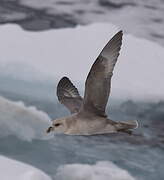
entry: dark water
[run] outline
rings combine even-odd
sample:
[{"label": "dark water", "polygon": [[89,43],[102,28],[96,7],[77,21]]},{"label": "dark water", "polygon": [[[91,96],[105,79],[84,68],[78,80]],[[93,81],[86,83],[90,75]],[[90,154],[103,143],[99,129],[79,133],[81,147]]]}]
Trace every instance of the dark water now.
[{"label": "dark water", "polygon": [[45,1],[41,0],[0,0],[0,24],[9,23],[14,23],[19,24],[23,28],[27,30],[37,31],[50,29],[52,28],[56,28],[73,27],[80,24],[82,25],[95,22],[109,22],[114,24],[122,28],[126,32],[130,33],[139,37],[143,37],[157,42],[164,45],[164,31],[163,33],[164,25],[164,1],[162,0],[101,0],[48,0]]},{"label": "dark water", "polygon": [[[48,140],[33,139],[31,142],[20,138],[13,134],[4,137],[0,137],[0,154],[19,160],[32,165],[42,170],[54,178],[57,168],[61,165],[75,163],[93,164],[99,161],[111,161],[117,165],[117,166],[127,170],[133,177],[143,180],[157,180],[155,179],[163,180],[164,174],[163,170],[164,166],[164,122],[164,102],[153,103],[143,102],[134,102],[129,100],[125,102],[120,102],[113,99],[111,102],[110,110],[108,106],[107,112],[112,119],[116,120],[139,119],[139,128],[130,135],[121,133],[116,135],[116,134],[93,136],[76,136],[56,135],[52,138]],[[25,102],[27,106],[34,105],[41,110],[48,113],[51,118],[56,118],[60,116],[68,114],[68,113],[57,101],[51,101],[47,94],[51,93],[54,87],[46,83],[39,86],[35,81],[36,87],[28,82],[25,87],[30,87],[31,91],[34,96],[32,97],[26,94],[22,95],[17,95],[11,91],[12,92],[5,92],[1,90],[1,95],[2,95],[13,100],[21,100]],[[35,88],[39,89],[42,85],[42,92],[39,96],[38,92]],[[36,98],[33,97],[37,94]],[[45,100],[47,96],[47,102]]]}]

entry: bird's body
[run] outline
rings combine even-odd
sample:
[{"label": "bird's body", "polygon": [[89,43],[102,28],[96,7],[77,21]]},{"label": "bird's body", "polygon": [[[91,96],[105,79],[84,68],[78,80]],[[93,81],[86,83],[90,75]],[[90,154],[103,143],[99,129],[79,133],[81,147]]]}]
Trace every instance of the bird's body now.
[{"label": "bird's body", "polygon": [[59,82],[57,88],[57,92],[58,100],[67,107],[70,111],[72,115],[65,117],[59,119],[53,120],[52,126],[48,128],[47,132],[53,131],[57,133],[62,133],[70,135],[91,135],[100,134],[115,133],[121,131],[125,132],[129,132],[129,129],[133,129],[138,127],[138,124],[136,120],[118,122],[108,119],[107,115],[106,115],[105,111],[109,96],[111,87],[111,79],[113,74],[113,70],[118,58],[122,42],[122,37],[123,33],[120,31],[109,41],[100,54],[92,66],[85,83],[85,89],[84,98],[81,97],[77,89],[67,77],[63,77]]},{"label": "bird's body", "polygon": [[[96,117],[82,117],[77,114],[74,114],[72,115],[61,119],[65,121],[65,126],[68,127],[64,130],[64,134],[75,135],[88,135],[99,134],[112,133],[116,132],[116,131],[115,127],[110,125],[107,118],[95,116]],[[55,124],[57,122],[56,120]]]},{"label": "bird's body", "polygon": [[65,117],[54,120],[53,126],[54,125],[60,123],[62,120],[62,124],[63,122],[65,128],[64,129],[61,125],[61,129],[56,130],[56,133],[61,133],[61,132],[68,135],[91,135],[102,134],[115,133],[122,130],[125,132],[128,132],[127,129],[132,129],[136,127],[136,123],[132,121],[132,124],[127,124],[123,122],[116,122],[109,119],[105,117],[95,116],[82,116],[77,113],[74,114],[66,117]]}]

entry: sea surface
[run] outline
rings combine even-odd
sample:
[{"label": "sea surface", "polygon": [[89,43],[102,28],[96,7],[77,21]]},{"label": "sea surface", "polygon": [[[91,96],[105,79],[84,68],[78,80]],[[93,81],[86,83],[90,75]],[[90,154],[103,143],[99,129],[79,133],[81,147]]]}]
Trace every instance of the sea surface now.
[{"label": "sea surface", "polygon": [[[42,112],[46,113],[49,117],[48,120],[57,118],[58,117],[68,115],[69,113],[64,107],[54,100],[54,85],[50,84],[46,82],[42,83],[18,82],[14,81],[15,86],[19,89],[20,85],[23,83],[27,92],[22,90],[16,93],[9,90],[13,86],[13,80],[6,79],[6,86],[8,91],[3,88],[0,88],[1,97],[2,96],[10,100],[7,104],[4,99],[0,98],[0,112],[1,116],[0,129],[1,130],[0,137],[0,154],[32,165],[42,170],[52,177],[53,180],[58,180],[55,175],[59,166],[69,164],[85,164],[90,165],[105,161],[114,163],[118,167],[125,170],[136,179],[143,180],[163,180],[164,174],[163,170],[164,168],[164,125],[163,121],[164,113],[164,102],[153,103],[143,102],[134,102],[130,100],[123,102],[117,101],[113,99],[110,100],[111,103],[107,110],[109,117],[115,120],[122,120],[135,119],[139,120],[139,129],[135,130],[132,135],[124,134],[125,133],[116,134],[93,136],[76,136],[56,135],[53,137],[46,139],[40,137],[39,133],[44,133],[44,131],[48,125],[44,125],[42,119],[48,118]],[[13,103],[9,102],[14,101],[24,102],[23,106],[21,102],[17,108]],[[34,106],[38,109],[28,108],[31,106]],[[37,114],[40,114],[39,118],[35,118]],[[44,129],[40,130],[42,127],[43,123]],[[32,97],[30,94],[31,90]]]},{"label": "sea surface", "polygon": [[[0,154],[32,165],[42,170],[52,177],[52,179],[57,180],[55,175],[59,166],[61,165],[78,163],[79,164],[93,164],[103,161],[108,161],[112,162],[117,166],[128,171],[135,179],[144,180],[164,180],[164,115],[164,101],[154,102],[134,102],[130,99],[124,102],[120,102],[119,100],[111,99],[111,104],[107,109],[108,115],[114,120],[124,120],[135,119],[139,120],[139,129],[134,131],[133,135],[123,134],[124,133],[117,134],[94,136],[77,136],[55,135],[53,138],[45,139],[44,140],[28,134],[24,137],[18,136],[20,130],[22,132],[22,127],[16,125],[14,130],[11,131],[14,122],[21,121],[22,115],[20,111],[15,110],[15,106],[11,104],[10,109],[0,98],[0,113],[1,119],[6,118],[5,112],[9,114],[8,119],[13,122],[9,125],[5,125],[6,134],[4,137],[0,132]],[[139,37],[143,37],[155,41],[164,46],[164,0],[80,0],[18,0],[0,0],[0,24],[11,23],[15,23],[20,25],[23,29],[31,31],[45,31],[49,29],[56,28],[74,27],[78,25],[84,25],[96,22],[111,22],[119,26],[127,32]],[[35,106],[39,111],[44,112],[52,119],[69,114],[69,112],[54,99],[55,92],[54,84],[46,82],[33,82],[19,81],[10,77],[0,77],[1,84],[0,89],[0,95],[12,101],[22,101],[26,109],[30,106]],[[34,109],[30,109],[23,116],[25,120],[32,116],[27,113],[33,113]],[[34,129],[37,133],[37,125],[31,123]],[[6,123],[0,123],[0,129]],[[12,114],[10,117],[10,110]]]}]

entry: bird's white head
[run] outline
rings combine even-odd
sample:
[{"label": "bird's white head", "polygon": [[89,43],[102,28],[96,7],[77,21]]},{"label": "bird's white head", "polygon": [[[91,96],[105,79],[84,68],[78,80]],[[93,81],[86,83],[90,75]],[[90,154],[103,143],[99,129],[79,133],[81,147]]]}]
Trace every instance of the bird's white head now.
[{"label": "bird's white head", "polygon": [[56,133],[62,133],[66,132],[67,128],[67,126],[65,118],[63,118],[59,119],[53,120],[52,126],[51,126],[47,129],[47,133],[51,133],[49,132],[54,131]]}]

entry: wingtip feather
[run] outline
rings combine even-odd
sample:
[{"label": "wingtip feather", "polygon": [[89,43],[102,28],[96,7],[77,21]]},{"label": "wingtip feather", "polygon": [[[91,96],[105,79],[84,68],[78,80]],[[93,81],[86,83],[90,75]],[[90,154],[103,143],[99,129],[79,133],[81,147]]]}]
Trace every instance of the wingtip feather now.
[{"label": "wingtip feather", "polygon": [[73,84],[68,77],[64,76],[59,82],[57,86],[57,96],[59,101],[63,101],[62,100],[64,96],[75,97],[80,97],[80,95],[77,89]]},{"label": "wingtip feather", "polygon": [[100,54],[104,57],[108,59],[108,58],[113,60],[117,60],[118,55],[119,56],[122,43],[123,31],[121,30],[117,32],[110,40],[103,49]]}]

